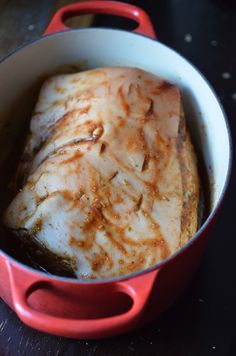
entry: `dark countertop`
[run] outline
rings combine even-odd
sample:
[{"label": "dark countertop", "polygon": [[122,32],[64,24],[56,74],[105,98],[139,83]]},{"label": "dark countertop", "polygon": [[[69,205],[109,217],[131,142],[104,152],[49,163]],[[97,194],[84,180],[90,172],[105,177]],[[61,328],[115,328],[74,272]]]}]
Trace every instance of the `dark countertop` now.
[{"label": "dark countertop", "polygon": [[[164,315],[144,328],[123,336],[101,341],[85,341],[66,339],[44,334],[31,329],[22,324],[4,302],[0,300],[0,355],[48,355],[90,355],[130,355],[187,356],[202,356],[206,355],[231,356],[236,355],[236,294],[235,271],[236,231],[233,222],[233,199],[235,199],[235,187],[233,183],[236,177],[234,169],[230,187],[223,209],[219,217],[214,233],[200,267],[185,295]],[[235,69],[236,47],[236,8],[234,0],[201,0],[197,1],[179,0],[140,1],[129,1],[144,8],[151,16],[159,40],[173,48],[191,61],[205,75],[216,91],[228,116],[233,135],[236,135],[236,73]],[[4,55],[22,42],[39,37],[56,8],[71,1],[42,0],[38,1],[16,0],[0,0],[0,56]],[[100,17],[95,20],[97,24],[118,27],[126,27],[127,23],[117,18]]]}]

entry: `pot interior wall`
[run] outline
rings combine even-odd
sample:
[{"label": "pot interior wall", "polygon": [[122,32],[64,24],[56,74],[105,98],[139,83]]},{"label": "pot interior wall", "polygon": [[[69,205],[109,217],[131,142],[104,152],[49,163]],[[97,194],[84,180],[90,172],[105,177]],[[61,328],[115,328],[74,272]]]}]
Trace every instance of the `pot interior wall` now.
[{"label": "pot interior wall", "polygon": [[123,31],[99,29],[86,29],[82,30],[74,30],[43,38],[23,48],[3,61],[0,66],[1,89],[0,96],[0,144],[1,190],[2,201],[0,207],[2,211],[11,197],[5,194],[9,180],[15,168],[20,155],[20,149],[39,89],[44,79],[53,74],[87,69],[105,66],[113,66],[122,65],[139,67],[162,77],[180,87],[182,94],[187,121],[194,143],[205,164],[210,180],[211,192],[210,197],[212,210],[216,204],[222,192],[226,179],[229,160],[229,139],[223,113],[214,95],[208,85],[199,73],[186,61],[180,55],[161,44],[145,37]]}]

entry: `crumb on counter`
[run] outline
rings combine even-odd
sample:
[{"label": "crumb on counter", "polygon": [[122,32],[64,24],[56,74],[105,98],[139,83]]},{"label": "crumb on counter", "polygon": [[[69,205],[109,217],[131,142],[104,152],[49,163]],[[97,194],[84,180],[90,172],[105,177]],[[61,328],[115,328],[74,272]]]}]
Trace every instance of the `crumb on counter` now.
[{"label": "crumb on counter", "polygon": [[228,72],[223,72],[222,74],[222,78],[225,79],[230,79],[231,78],[231,74]]},{"label": "crumb on counter", "polygon": [[211,40],[210,44],[214,47],[217,47],[218,46],[218,42],[215,40]]},{"label": "crumb on counter", "polygon": [[184,37],[185,42],[189,43],[192,42],[192,35],[188,33],[186,34],[185,35],[185,39]]},{"label": "crumb on counter", "polygon": [[34,24],[30,24],[28,27],[29,32],[30,31],[33,31],[35,29],[35,25]]}]

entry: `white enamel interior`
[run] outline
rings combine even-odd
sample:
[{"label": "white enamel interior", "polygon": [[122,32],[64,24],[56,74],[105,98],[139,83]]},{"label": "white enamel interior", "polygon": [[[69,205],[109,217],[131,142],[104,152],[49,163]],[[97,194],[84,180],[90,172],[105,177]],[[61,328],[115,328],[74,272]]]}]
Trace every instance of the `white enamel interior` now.
[{"label": "white enamel interior", "polygon": [[[158,75],[179,86],[182,92],[185,112],[194,141],[202,151],[214,188],[212,192],[212,208],[216,205],[222,193],[226,180],[230,157],[230,142],[223,112],[214,94],[208,84],[198,71],[182,57],[167,47],[146,37],[123,31],[108,29],[84,29],[82,30],[74,30],[46,37],[23,48],[7,58],[0,65],[0,131],[3,130],[4,121],[8,121],[7,125],[14,131],[18,128],[17,121],[19,115],[20,118],[21,105],[18,105],[19,114],[10,115],[12,105],[21,97],[23,107],[28,100],[26,94],[22,99],[22,94],[29,89],[39,76],[56,71],[56,69],[64,65],[82,65],[82,69],[92,68],[104,66],[114,66],[121,65],[138,67]],[[0,135],[2,152],[4,151],[3,142]]]}]

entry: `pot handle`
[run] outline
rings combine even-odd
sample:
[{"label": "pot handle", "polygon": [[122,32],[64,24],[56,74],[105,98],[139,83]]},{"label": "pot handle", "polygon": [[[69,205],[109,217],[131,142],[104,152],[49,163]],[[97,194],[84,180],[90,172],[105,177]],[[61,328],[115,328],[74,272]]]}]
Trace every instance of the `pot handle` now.
[{"label": "pot handle", "polygon": [[13,303],[15,311],[20,319],[27,325],[41,331],[61,336],[91,339],[106,337],[121,333],[129,330],[136,325],[144,309],[158,274],[159,270],[155,270],[140,276],[131,279],[127,281],[113,282],[108,289],[112,292],[120,292],[126,294],[132,299],[133,303],[129,310],[121,314],[109,317],[97,319],[73,319],[54,316],[43,313],[31,307],[28,302],[29,296],[37,290],[46,286],[50,288],[53,283],[50,278],[38,276],[33,274],[22,279],[22,272],[18,267],[13,265],[8,262],[8,268],[10,279]]},{"label": "pot handle", "polygon": [[63,22],[68,18],[78,15],[91,14],[106,14],[115,15],[131,19],[137,22],[138,25],[134,32],[145,35],[152,38],[157,39],[150,19],[146,12],[140,8],[126,3],[114,1],[92,1],[88,1],[80,2],[65,6],[60,9],[56,12],[44,33],[44,35],[52,34],[53,33],[68,30],[70,27],[65,26]]}]

